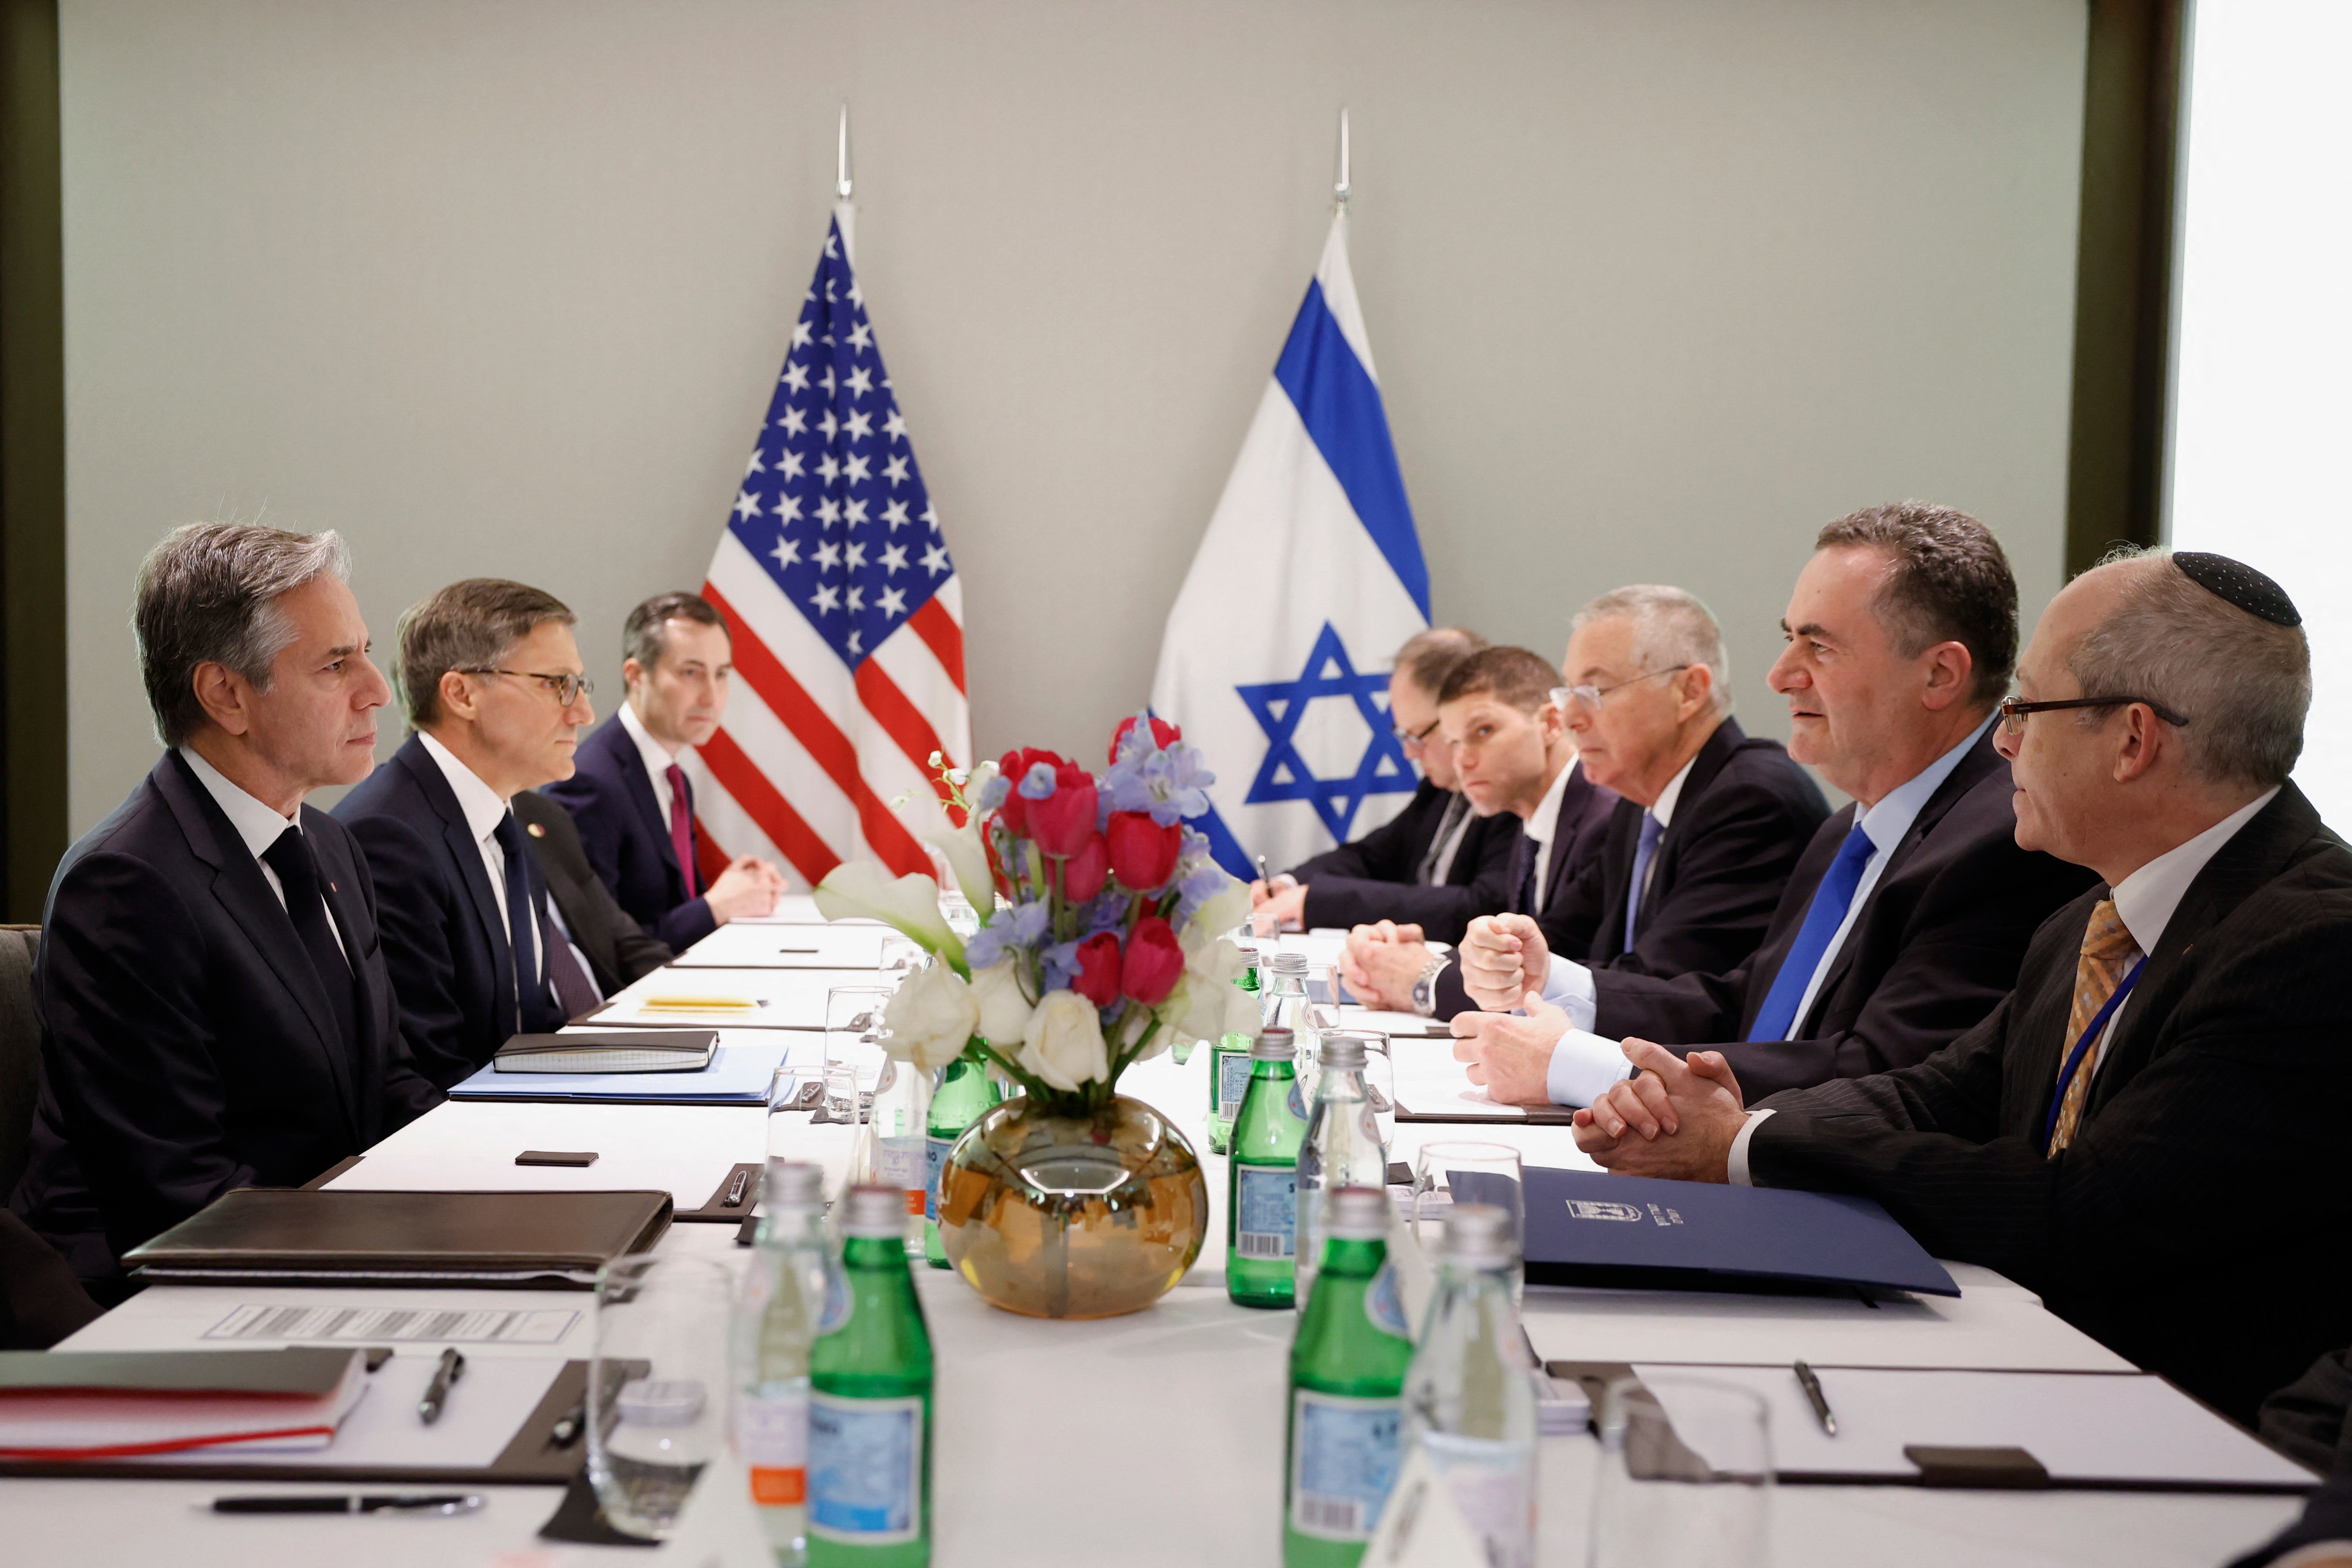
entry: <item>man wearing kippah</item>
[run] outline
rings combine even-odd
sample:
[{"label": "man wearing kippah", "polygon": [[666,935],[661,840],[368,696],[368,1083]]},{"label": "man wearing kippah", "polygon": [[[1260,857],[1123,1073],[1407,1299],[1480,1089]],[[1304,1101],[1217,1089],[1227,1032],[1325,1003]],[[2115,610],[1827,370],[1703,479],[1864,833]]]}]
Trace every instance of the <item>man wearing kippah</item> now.
[{"label": "man wearing kippah", "polygon": [[2030,942],[2015,989],[1983,1023],[1914,1067],[1772,1095],[1750,1110],[1722,1057],[1623,1042],[1639,1072],[1577,1115],[1579,1142],[1606,1167],[1627,1173],[1855,1193],[1879,1201],[1935,1256],[1995,1268],[2086,1332],[2239,1420],[2343,1338],[2352,1298],[2347,1128],[2352,1128],[2352,993],[2342,978],[2352,939],[2352,854],[2290,781],[2311,693],[2308,646],[2289,597],[2266,576],[2221,556],[2134,552],[2114,558],[2067,585],[2044,613],[2000,716],[2000,749],[2012,763],[2017,843],[2094,869],[2103,882],[2049,918]]}]

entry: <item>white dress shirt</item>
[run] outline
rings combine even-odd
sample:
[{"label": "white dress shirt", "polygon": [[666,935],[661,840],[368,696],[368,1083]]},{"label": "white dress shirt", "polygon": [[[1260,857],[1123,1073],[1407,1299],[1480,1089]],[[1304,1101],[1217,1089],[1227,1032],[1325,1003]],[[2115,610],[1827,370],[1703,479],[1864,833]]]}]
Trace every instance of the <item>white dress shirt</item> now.
[{"label": "white dress shirt", "polygon": [[[193,748],[183,746],[176,750],[224,813],[257,863],[266,882],[283,908],[286,904],[285,889],[276,869],[262,857],[289,826],[300,831],[299,806],[293,817],[285,816],[228,779]],[[348,950],[335,921],[331,903],[327,901],[328,925],[348,958]]]},{"label": "white dress shirt", "polygon": [[[468,831],[477,841],[505,931],[511,931],[504,864],[505,852],[494,835],[510,812],[510,805],[433,735],[420,731],[419,739],[446,776],[465,817]],[[530,973],[538,973],[540,940],[536,921],[525,921],[532,942],[529,959]]]},{"label": "white dress shirt", "polygon": [[1555,776],[1532,816],[1524,823],[1524,833],[1530,842],[1535,888],[1535,906],[1528,914],[1539,913],[1547,897],[1548,872],[1550,847],[1558,830],[1559,811],[1570,774],[1577,765],[1573,760]]},{"label": "white dress shirt", "polygon": [[616,710],[619,721],[635,742],[649,777],[666,830],[671,829],[673,814],[672,791],[667,776],[667,768],[681,760],[688,748],[682,748],[677,757],[674,757],[649,731],[625,698]]},{"label": "white dress shirt", "polygon": [[[1866,834],[1874,848],[1842,922],[1824,949],[1796,1009],[1795,1019],[1804,1020],[1896,847],[1911,829],[1927,803],[1996,721],[1990,715],[1966,738],[1857,816],[1854,825]],[[1544,996],[1568,1013],[1571,1026],[1555,1047],[1547,1073],[1547,1090],[1556,1104],[1588,1105],[1610,1086],[1632,1073],[1618,1042],[1591,1033],[1597,1011],[1597,991],[1589,968],[1554,957],[1545,982]]]},{"label": "white dress shirt", "polygon": [[[2110,893],[2118,916],[2143,954],[2152,954],[2190,885],[2217,852],[2278,795],[2275,786],[2197,836],[2154,858],[2126,877]],[[1774,1113],[1768,1109],[1749,1112],[1730,1151],[1727,1175],[1735,1184],[1752,1184],[1748,1163],[1748,1145],[1756,1126]],[[2092,1060],[2082,1069],[2095,1077],[2113,1037],[2134,998],[2127,996],[2105,1024]],[[2070,1052],[2074,1042],[2065,1041],[2063,1049]]]}]

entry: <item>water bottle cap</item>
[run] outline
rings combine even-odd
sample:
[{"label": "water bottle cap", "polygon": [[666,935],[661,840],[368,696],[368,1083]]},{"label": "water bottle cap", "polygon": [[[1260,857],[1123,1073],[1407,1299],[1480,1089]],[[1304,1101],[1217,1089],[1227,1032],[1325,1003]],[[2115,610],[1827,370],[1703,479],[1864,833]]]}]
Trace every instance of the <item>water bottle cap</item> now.
[{"label": "water bottle cap", "polygon": [[1385,1240],[1391,1225],[1391,1203],[1385,1191],[1362,1187],[1336,1188],[1328,1197],[1328,1233],[1333,1238],[1351,1240]]},{"label": "water bottle cap", "polygon": [[843,1226],[844,1235],[854,1237],[903,1237],[907,1222],[907,1194],[903,1189],[863,1184],[851,1189],[846,1195]]},{"label": "water bottle cap", "polygon": [[1294,1031],[1282,1027],[1270,1027],[1264,1030],[1253,1044],[1251,1054],[1253,1060],[1294,1060],[1296,1050]]},{"label": "water bottle cap", "polygon": [[1515,1248],[1511,1217],[1507,1210],[1493,1205],[1456,1204],[1445,1212],[1442,1259],[1473,1268],[1489,1268],[1507,1265],[1513,1260]]},{"label": "water bottle cap", "polygon": [[1324,1069],[1361,1069],[1366,1064],[1366,1046],[1361,1038],[1340,1034],[1328,1034],[1321,1037],[1317,1058]]},{"label": "water bottle cap", "polygon": [[1306,974],[1308,962],[1305,953],[1293,951],[1276,952],[1271,959],[1271,968],[1275,973],[1282,974]]},{"label": "water bottle cap", "polygon": [[762,1206],[771,1212],[785,1207],[820,1208],[824,1207],[824,1171],[818,1164],[772,1157],[767,1163],[761,1193]]}]

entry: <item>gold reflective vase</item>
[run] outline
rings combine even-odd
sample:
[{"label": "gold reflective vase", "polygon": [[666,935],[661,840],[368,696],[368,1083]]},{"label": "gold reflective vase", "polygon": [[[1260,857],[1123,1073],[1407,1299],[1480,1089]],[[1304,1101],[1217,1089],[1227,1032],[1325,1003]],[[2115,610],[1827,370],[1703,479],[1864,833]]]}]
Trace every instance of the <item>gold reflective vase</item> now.
[{"label": "gold reflective vase", "polygon": [[937,1219],[949,1262],[985,1300],[1007,1310],[1035,1317],[1085,1319],[1118,1315],[1145,1308],[1176,1285],[1199,1257],[1209,1221],[1207,1185],[1193,1150],[1171,1121],[1139,1101],[1114,1094],[1093,1113],[1044,1106],[1025,1094],[992,1107],[961,1135],[941,1167]]}]

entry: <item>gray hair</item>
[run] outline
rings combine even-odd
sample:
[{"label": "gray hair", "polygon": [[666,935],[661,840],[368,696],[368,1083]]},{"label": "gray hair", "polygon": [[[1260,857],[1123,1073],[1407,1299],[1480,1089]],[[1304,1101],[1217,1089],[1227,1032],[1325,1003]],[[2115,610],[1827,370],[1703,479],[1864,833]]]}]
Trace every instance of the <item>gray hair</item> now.
[{"label": "gray hair", "polygon": [[1701,599],[1678,587],[1658,584],[1632,584],[1614,589],[1590,601],[1574,614],[1570,633],[1596,621],[1622,617],[1633,622],[1635,653],[1651,673],[1678,665],[1707,668],[1712,677],[1711,693],[1715,712],[1727,715],[1733,704],[1728,661],[1719,625]]},{"label": "gray hair", "polygon": [[1490,647],[1486,638],[1464,627],[1443,626],[1429,628],[1411,637],[1397,651],[1392,664],[1415,686],[1434,699],[1454,669],[1474,655]]},{"label": "gray hair", "polygon": [[548,621],[572,626],[576,618],[566,605],[543,591],[505,579],[467,579],[447,585],[404,611],[396,626],[394,679],[412,729],[421,730],[440,719],[440,682],[446,673],[477,671],[499,666],[512,647]]},{"label": "gray hair", "polygon": [[298,630],[277,601],[324,574],[346,581],[350,567],[348,546],[332,529],[314,535],[244,523],[190,523],[173,530],[146,555],[138,572],[133,616],[142,675],[159,740],[169,748],[183,745],[210,720],[194,692],[194,673],[204,664],[218,663],[262,691],[269,689],[275,658],[297,639]]},{"label": "gray hair", "polygon": [[[2191,775],[2215,784],[2250,784],[2265,789],[2285,783],[2300,753],[2312,690],[2308,644],[2303,628],[2276,625],[2238,608],[2189,577],[2171,559],[2169,550],[2122,547],[2095,567],[2129,568],[2117,606],[2077,644],[2065,661],[2086,696],[2122,695],[2168,707],[2189,721],[2178,731]],[[2086,729],[2103,724],[2115,710],[2093,709],[2080,715]]]}]

